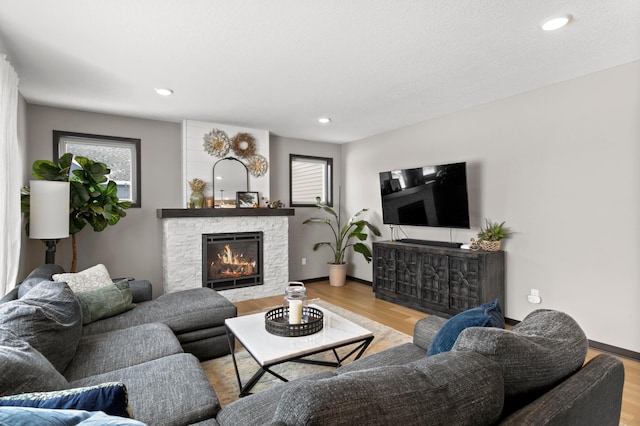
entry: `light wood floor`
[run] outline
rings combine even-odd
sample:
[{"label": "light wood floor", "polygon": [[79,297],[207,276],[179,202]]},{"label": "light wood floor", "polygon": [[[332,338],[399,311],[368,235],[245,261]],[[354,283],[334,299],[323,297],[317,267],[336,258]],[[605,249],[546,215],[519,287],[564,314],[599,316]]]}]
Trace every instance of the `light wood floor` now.
[{"label": "light wood floor", "polygon": [[[393,328],[406,334],[412,335],[415,323],[427,314],[385,301],[375,298],[371,286],[349,280],[344,287],[330,287],[327,281],[313,282],[306,285],[309,299],[318,298],[356,313]],[[640,426],[640,362],[618,356],[625,365],[625,382],[623,396],[621,423],[630,426]],[[266,298],[246,301],[236,303],[239,315],[257,312],[282,303],[282,296],[275,296]],[[591,358],[601,352],[590,349],[587,358]]]}]

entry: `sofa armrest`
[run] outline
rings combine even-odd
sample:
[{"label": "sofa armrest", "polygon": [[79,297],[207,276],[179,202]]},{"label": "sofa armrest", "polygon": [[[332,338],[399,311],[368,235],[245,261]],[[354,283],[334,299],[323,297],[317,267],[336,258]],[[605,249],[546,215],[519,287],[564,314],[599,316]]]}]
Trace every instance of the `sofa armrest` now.
[{"label": "sofa armrest", "polygon": [[420,320],[415,324],[414,329],[413,343],[424,350],[427,351],[434,337],[442,326],[447,320],[447,319],[435,315],[431,315]]},{"label": "sofa armrest", "polygon": [[550,426],[581,425],[591,424],[606,426],[617,426],[620,419],[623,387],[624,381],[624,368],[621,360],[606,354],[600,354],[588,362],[573,375],[529,404],[505,418],[499,425],[519,426],[545,423]]},{"label": "sofa armrest", "polygon": [[8,292],[5,296],[0,299],[0,304],[3,304],[14,300],[18,298],[18,293],[19,289],[18,287],[14,287],[13,289]]},{"label": "sofa armrest", "polygon": [[129,281],[129,285],[132,292],[133,297],[132,302],[135,303],[143,302],[152,300],[152,287],[151,283],[147,280],[134,280]]}]

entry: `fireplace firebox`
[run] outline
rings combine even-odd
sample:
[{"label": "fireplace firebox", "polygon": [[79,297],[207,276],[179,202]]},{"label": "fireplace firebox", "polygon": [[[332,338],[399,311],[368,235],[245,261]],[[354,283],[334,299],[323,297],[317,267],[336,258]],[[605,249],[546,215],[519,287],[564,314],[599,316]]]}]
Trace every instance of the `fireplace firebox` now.
[{"label": "fireplace firebox", "polygon": [[259,285],[263,284],[262,254],[263,250],[263,232],[241,232],[237,233],[202,234],[202,251],[203,269],[202,274],[203,286],[219,290],[239,288]]}]

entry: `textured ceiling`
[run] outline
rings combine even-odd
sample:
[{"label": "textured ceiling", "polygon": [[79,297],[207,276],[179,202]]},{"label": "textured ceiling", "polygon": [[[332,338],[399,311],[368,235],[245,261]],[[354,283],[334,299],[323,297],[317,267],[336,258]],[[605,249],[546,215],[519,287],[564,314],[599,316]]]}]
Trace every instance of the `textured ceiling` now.
[{"label": "textured ceiling", "polygon": [[[265,129],[282,136],[333,142],[347,142],[640,59],[640,0],[440,0],[90,0],[0,0],[0,51],[6,53],[20,76],[20,92],[31,103],[178,122],[185,118]],[[569,12],[574,18],[570,25],[556,32],[543,32],[539,26],[544,17]],[[167,99],[154,94],[154,87],[170,87],[176,93]],[[333,121],[328,126],[316,123],[319,116],[330,116]]]}]

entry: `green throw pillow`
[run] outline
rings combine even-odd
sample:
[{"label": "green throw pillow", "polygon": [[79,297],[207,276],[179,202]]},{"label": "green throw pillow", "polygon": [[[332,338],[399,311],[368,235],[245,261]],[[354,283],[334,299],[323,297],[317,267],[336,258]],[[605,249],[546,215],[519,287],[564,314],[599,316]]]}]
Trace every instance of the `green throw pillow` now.
[{"label": "green throw pillow", "polygon": [[79,302],[82,310],[83,324],[85,325],[91,323],[100,319],[110,317],[134,308],[135,306],[132,302],[132,292],[126,279],[113,284],[109,285],[92,290],[76,293]]}]

